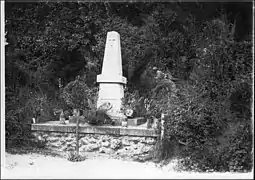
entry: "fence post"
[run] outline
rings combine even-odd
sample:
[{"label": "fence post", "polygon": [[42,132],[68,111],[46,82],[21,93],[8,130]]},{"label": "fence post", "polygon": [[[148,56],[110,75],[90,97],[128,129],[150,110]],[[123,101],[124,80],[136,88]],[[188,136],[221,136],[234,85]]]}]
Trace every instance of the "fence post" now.
[{"label": "fence post", "polygon": [[161,113],[161,141],[163,139],[164,135],[164,125],[165,119],[164,121],[165,114],[163,113]]},{"label": "fence post", "polygon": [[79,124],[80,120],[81,119],[77,118],[76,127],[76,154],[79,155]]}]

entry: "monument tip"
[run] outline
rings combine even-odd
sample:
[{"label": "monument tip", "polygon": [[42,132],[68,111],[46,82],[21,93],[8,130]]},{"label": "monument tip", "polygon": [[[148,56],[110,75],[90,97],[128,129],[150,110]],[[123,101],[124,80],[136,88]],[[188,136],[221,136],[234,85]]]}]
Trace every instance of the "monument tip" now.
[{"label": "monument tip", "polygon": [[106,34],[120,34],[118,32],[114,31],[110,31]]}]

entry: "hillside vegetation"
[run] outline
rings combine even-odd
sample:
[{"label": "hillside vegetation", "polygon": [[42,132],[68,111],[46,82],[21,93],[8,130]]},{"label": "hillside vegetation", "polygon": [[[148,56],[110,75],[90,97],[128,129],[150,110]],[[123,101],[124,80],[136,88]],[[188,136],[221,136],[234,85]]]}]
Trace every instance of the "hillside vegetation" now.
[{"label": "hillside vegetation", "polygon": [[[94,100],[97,88],[96,77],[101,71],[107,31],[116,31],[120,34],[123,66],[123,72],[128,81],[124,100],[142,116],[149,118],[160,118],[162,113],[166,114],[165,119],[165,138],[158,141],[154,157],[165,159],[178,157],[182,160],[183,168],[199,171],[213,170],[218,171],[250,171],[252,167],[252,99],[252,68],[253,64],[251,35],[252,31],[252,3],[186,3],[182,2],[160,3],[155,2],[137,3],[116,3],[60,2],[16,3],[5,2],[6,53],[5,63],[6,125],[7,144],[25,145],[27,141],[23,141],[22,138],[29,138],[31,120],[35,114],[39,114],[40,121],[46,121],[54,119],[53,108],[59,108],[68,109],[73,107],[65,101],[65,87],[78,87],[72,93],[85,92],[74,97]],[[82,102],[78,102],[84,106],[89,106]],[[76,83],[81,86],[71,86]]]}]

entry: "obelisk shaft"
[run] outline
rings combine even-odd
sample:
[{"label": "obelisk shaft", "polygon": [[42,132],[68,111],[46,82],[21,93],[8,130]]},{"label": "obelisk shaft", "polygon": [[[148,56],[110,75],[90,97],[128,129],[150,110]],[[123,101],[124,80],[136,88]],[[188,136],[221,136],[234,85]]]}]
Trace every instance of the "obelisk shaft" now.
[{"label": "obelisk shaft", "polygon": [[108,32],[107,37],[107,39],[105,49],[103,64],[102,70],[102,74],[105,75],[118,75],[122,76],[122,63],[121,52],[120,39],[120,35],[116,32]]}]

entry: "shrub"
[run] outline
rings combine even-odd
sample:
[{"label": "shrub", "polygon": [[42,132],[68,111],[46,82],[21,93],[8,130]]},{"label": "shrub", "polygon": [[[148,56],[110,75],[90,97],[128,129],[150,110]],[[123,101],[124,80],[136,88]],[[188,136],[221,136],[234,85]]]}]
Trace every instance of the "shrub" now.
[{"label": "shrub", "polygon": [[88,115],[86,117],[88,123],[94,125],[110,124],[112,124],[112,122],[108,115],[107,115],[106,111],[102,110],[89,110]]},{"label": "shrub", "polygon": [[[193,68],[190,74],[190,78],[186,83],[185,88],[179,87],[176,93],[170,93],[170,90],[162,89],[156,93],[153,109],[159,112],[168,112],[165,118],[165,136],[162,142],[159,143],[161,152],[158,154],[163,158],[167,158],[177,156],[183,159],[180,163],[185,170],[205,171],[239,171],[237,172],[250,171],[252,168],[252,143],[251,118],[251,99],[252,95],[251,84],[252,86],[251,75],[252,71],[251,44],[246,42],[238,43],[232,41],[228,42],[228,37],[223,36],[220,32],[209,32],[210,22],[205,29],[200,38],[195,39],[199,46],[203,45],[203,48],[197,47],[198,54],[197,67]],[[202,41],[201,37],[208,37],[206,41]]]},{"label": "shrub", "polygon": [[100,125],[106,123],[109,118],[104,110],[97,110],[96,106],[97,96],[97,88],[89,88],[86,84],[86,78],[84,77],[77,77],[77,79],[69,83],[65,86],[61,95],[62,99],[63,98],[67,105],[68,105],[74,109],[81,109],[83,110],[86,121],[90,124],[96,125]]},{"label": "shrub", "polygon": [[94,90],[96,89],[91,89],[89,95],[90,98],[88,100],[88,106],[85,110],[84,112],[84,116],[86,120],[87,123],[94,125],[110,124],[112,123],[110,118],[107,114],[106,110],[104,109],[97,108],[96,104],[97,102],[97,91]]},{"label": "shrub", "polygon": [[144,97],[140,95],[138,91],[130,92],[127,89],[124,94],[124,98],[122,100],[123,108],[125,112],[125,109],[132,109],[134,111],[133,116],[141,117],[146,116],[146,110],[145,103],[145,99]]},{"label": "shrub", "polygon": [[31,138],[31,128],[32,118],[37,114],[39,122],[49,121],[54,117],[52,109],[53,109],[53,101],[50,101],[42,92],[38,92],[34,91],[28,87],[21,87],[16,95],[12,94],[11,90],[7,88],[6,101],[6,114],[5,118],[6,126],[6,134],[7,144],[18,145],[22,145],[29,143],[29,139]]},{"label": "shrub", "polygon": [[72,81],[65,86],[61,95],[65,102],[74,109],[84,109],[88,107],[88,97],[90,89],[88,87],[85,82],[85,80],[79,77],[76,80]]}]

